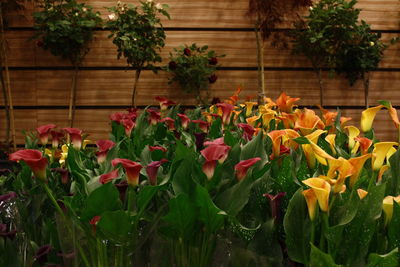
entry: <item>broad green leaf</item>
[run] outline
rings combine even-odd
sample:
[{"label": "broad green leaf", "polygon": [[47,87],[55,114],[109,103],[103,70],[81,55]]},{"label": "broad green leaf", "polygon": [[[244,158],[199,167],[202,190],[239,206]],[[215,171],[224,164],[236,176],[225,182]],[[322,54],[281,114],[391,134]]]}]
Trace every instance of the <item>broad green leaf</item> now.
[{"label": "broad green leaf", "polygon": [[291,260],[301,263],[306,264],[309,262],[310,248],[310,242],[311,222],[309,218],[307,206],[304,196],[302,194],[302,190],[300,187],[293,196],[290,201],[284,218],[283,224],[286,235],[286,243],[288,251],[288,254]]},{"label": "broad green leaf", "polygon": [[260,131],[260,133],[254,138],[252,140],[242,147],[242,151],[240,156],[240,160],[245,160],[257,157],[261,157],[260,165],[264,165],[262,164],[267,160],[267,156],[264,148],[264,144],[262,131]]},{"label": "broad green leaf", "polygon": [[395,248],[390,252],[384,255],[379,255],[375,253],[371,253],[368,258],[368,262],[367,267],[398,267],[399,265],[400,260],[398,248]]},{"label": "broad green leaf", "polygon": [[329,254],[323,252],[312,244],[311,245],[310,265],[310,267],[339,267],[344,265],[337,265]]},{"label": "broad green leaf", "polygon": [[389,183],[388,188],[388,195],[396,196],[400,194],[400,151],[399,149],[396,153],[391,156],[389,160],[390,164],[390,168],[392,175],[388,183]]},{"label": "broad green leaf", "polygon": [[400,204],[398,204],[395,200],[393,203],[393,211],[392,218],[390,222],[388,227],[388,231],[389,247],[392,248],[400,248]]},{"label": "broad green leaf", "polygon": [[176,195],[183,193],[185,194],[192,195],[194,191],[195,187],[195,184],[192,178],[193,169],[195,168],[194,164],[196,164],[193,159],[189,158],[182,160],[182,161],[174,174],[172,178],[172,186],[174,191]]},{"label": "broad green leaf", "polygon": [[107,239],[117,242],[123,242],[129,240],[129,233],[131,229],[132,225],[132,221],[130,220],[129,216],[125,211],[119,210],[117,211],[107,211],[101,214],[100,220],[96,226],[103,234]]},{"label": "broad green leaf", "polygon": [[299,144],[310,144],[310,141],[305,137],[299,137],[292,140],[296,142]]}]

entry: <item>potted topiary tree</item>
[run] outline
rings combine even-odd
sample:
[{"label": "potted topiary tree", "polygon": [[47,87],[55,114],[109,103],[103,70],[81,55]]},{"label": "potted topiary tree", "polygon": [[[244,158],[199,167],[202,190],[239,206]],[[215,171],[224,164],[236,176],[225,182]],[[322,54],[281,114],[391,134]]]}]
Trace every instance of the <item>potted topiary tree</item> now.
[{"label": "potted topiary tree", "polygon": [[164,4],[155,3],[151,0],[144,1],[140,1],[140,7],[138,6],[124,4],[118,1],[117,5],[108,9],[111,13],[108,21],[105,25],[112,31],[108,38],[113,38],[113,43],[117,46],[118,58],[125,57],[129,66],[135,69],[135,74],[133,86],[132,98],[131,105],[136,106],[135,98],[137,86],[140,76],[142,70],[146,68],[150,69],[155,73],[157,70],[153,63],[161,62],[161,57],[159,53],[162,47],[164,47],[166,37],[159,16],[161,14],[169,19],[170,17],[167,11],[168,6]]},{"label": "potted topiary tree", "polygon": [[50,51],[53,55],[69,60],[74,69],[72,77],[72,84],[70,94],[68,120],[70,127],[73,127],[78,71],[86,55],[89,51],[89,44],[93,39],[93,30],[101,25],[102,20],[99,12],[93,12],[91,7],[83,3],[79,3],[75,0],[44,0],[42,10],[34,13],[35,27],[37,32],[34,38],[38,39],[38,46]]}]

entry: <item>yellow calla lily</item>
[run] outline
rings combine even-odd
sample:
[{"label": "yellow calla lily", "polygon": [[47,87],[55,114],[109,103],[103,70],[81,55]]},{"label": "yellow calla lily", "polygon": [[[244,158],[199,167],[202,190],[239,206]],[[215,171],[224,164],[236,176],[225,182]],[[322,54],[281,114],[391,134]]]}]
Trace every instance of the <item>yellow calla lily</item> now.
[{"label": "yellow calla lily", "polygon": [[385,216],[385,226],[390,222],[393,214],[393,202],[395,201],[398,203],[400,203],[400,195],[396,197],[390,196],[386,196],[383,200],[383,206],[382,206]]},{"label": "yellow calla lily", "polygon": [[357,189],[357,193],[360,199],[361,200],[367,196],[368,192],[362,189]]},{"label": "yellow calla lily", "polygon": [[327,132],[327,131],[319,129],[316,130],[309,134],[305,136],[307,139],[314,143],[317,143],[320,135],[322,135],[322,134]]},{"label": "yellow calla lily", "polygon": [[295,105],[293,104],[299,100],[301,99],[299,98],[291,98],[291,97],[286,95],[283,91],[276,101],[276,104],[281,112],[286,112],[290,113]]},{"label": "yellow calla lily", "polygon": [[383,165],[380,169],[378,175],[377,180],[378,184],[382,179],[383,175],[389,168],[389,166],[387,165]]},{"label": "yellow calla lily", "polygon": [[323,179],[319,178],[311,178],[307,179],[302,181],[302,182],[311,188],[314,192],[317,198],[320,209],[324,212],[328,212],[329,206],[329,196],[331,189],[331,187],[329,183]]},{"label": "yellow calla lily", "polygon": [[246,122],[250,125],[254,127],[258,126],[256,124],[256,122],[260,119],[260,115],[256,116],[254,116],[246,118]]},{"label": "yellow calla lily", "polygon": [[321,164],[326,166],[327,164],[327,159],[334,159],[334,157],[333,157],[326,152],[320,147],[316,144],[314,142],[310,141],[310,143],[312,150],[314,153],[316,158]]},{"label": "yellow calla lily", "polygon": [[355,138],[360,134],[360,130],[357,127],[353,126],[347,126],[344,128],[348,130],[348,140],[349,148],[352,149],[354,148],[356,141],[353,139]]},{"label": "yellow calla lily", "polygon": [[310,144],[303,144],[302,147],[304,154],[305,155],[308,167],[312,169],[315,167],[316,162],[316,158],[314,153]]},{"label": "yellow calla lily", "polygon": [[300,130],[303,135],[307,135],[311,133],[315,128],[322,129],[325,127],[325,126],[321,119],[316,115],[314,111],[306,108],[303,111],[297,110],[296,113],[298,116],[297,120],[295,122],[295,128]]},{"label": "yellow calla lily", "polygon": [[330,134],[326,136],[325,139],[329,144],[332,151],[335,156],[337,152],[336,153],[335,144],[336,134]]},{"label": "yellow calla lily", "polygon": [[398,145],[398,143],[394,142],[379,142],[381,143],[376,143],[374,147],[372,160],[373,164],[373,170],[377,171],[381,168],[383,164],[387,154],[392,147],[396,145]]},{"label": "yellow calla lily", "polygon": [[87,139],[85,139],[84,141],[83,139],[82,148],[83,149],[85,149],[87,145],[92,143],[92,141]]},{"label": "yellow calla lily", "polygon": [[346,178],[352,175],[355,171],[353,165],[347,160],[342,157],[338,158],[340,159],[328,159],[329,164],[329,168],[327,176],[330,180],[336,176],[336,172],[338,173],[336,181],[333,189],[334,193],[338,193],[342,191],[343,191],[343,186]]},{"label": "yellow calla lily", "polygon": [[372,154],[366,154],[359,157],[353,158],[351,158],[348,160],[354,168],[355,172],[351,175],[349,183],[350,187],[352,188],[358,179],[361,173],[363,167],[367,159],[371,158]]},{"label": "yellow calla lily", "polygon": [[44,154],[48,156],[50,159],[51,160],[53,156],[53,152],[47,148],[45,148]]},{"label": "yellow calla lily", "polygon": [[67,159],[68,153],[68,147],[65,143],[63,146],[62,144],[61,151],[62,149],[60,160],[59,158],[59,162],[61,165],[65,164],[65,160]]},{"label": "yellow calla lily", "polygon": [[356,155],[360,147],[360,142],[358,141],[357,140],[352,150],[351,151],[351,155]]},{"label": "yellow calla lily", "polygon": [[313,221],[315,217],[315,211],[317,200],[317,198],[315,194],[313,189],[306,189],[308,190],[304,190],[302,193],[305,198],[307,204],[310,220]]},{"label": "yellow calla lily", "polygon": [[361,117],[361,129],[363,132],[367,132],[371,130],[374,119],[378,111],[379,111],[384,107],[383,105],[379,105],[379,106],[369,108],[363,111]]},{"label": "yellow calla lily", "polygon": [[275,158],[280,156],[280,147],[282,140],[282,136],[283,136],[287,133],[283,130],[276,130],[269,132],[267,135],[271,138],[273,146],[272,148],[273,152],[273,157]]},{"label": "yellow calla lily", "polygon": [[245,116],[248,117],[250,116],[252,112],[253,106],[257,104],[257,102],[245,102],[245,109],[246,111]]},{"label": "yellow calla lily", "polygon": [[388,166],[390,167],[390,164],[389,160],[393,154],[397,152],[397,150],[393,147],[391,147],[386,155],[386,161]]},{"label": "yellow calla lily", "polygon": [[297,149],[299,145],[297,142],[293,141],[293,139],[300,137],[300,134],[296,131],[292,129],[284,129],[285,133],[286,133],[282,138],[282,144],[295,150],[296,149]]}]

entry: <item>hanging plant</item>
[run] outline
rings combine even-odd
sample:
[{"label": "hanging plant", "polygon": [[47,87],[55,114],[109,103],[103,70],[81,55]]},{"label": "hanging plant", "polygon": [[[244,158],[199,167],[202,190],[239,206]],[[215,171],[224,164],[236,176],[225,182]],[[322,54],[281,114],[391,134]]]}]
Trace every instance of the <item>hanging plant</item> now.
[{"label": "hanging plant", "polygon": [[[178,49],[174,48],[174,54],[170,53],[170,62],[165,68],[171,75],[168,83],[176,83],[187,93],[194,94],[198,103],[205,104],[209,97],[209,86],[217,81],[217,76],[215,72],[218,66],[218,58],[225,55],[217,55],[214,50],[209,50],[207,45],[199,47],[195,44],[188,46],[182,46]],[[207,95],[205,99],[201,96],[201,91],[205,91]]]},{"label": "hanging plant", "polygon": [[151,69],[156,74],[157,70],[153,63],[162,62],[161,56],[159,54],[161,49],[165,44],[165,33],[159,17],[161,15],[170,18],[167,11],[168,5],[153,2],[152,0],[148,0],[144,2],[140,0],[140,6],[135,6],[131,4],[124,4],[118,1],[117,5],[108,9],[111,13],[108,21],[106,25],[111,31],[109,38],[113,38],[113,42],[117,47],[118,54],[117,55],[118,59],[125,57],[129,66],[135,69],[135,75],[132,96],[132,106],[136,106],[135,100],[137,85],[142,70],[146,68]]},{"label": "hanging plant", "polygon": [[37,44],[40,47],[51,52],[54,56],[59,56],[70,61],[74,69],[72,80],[72,85],[70,93],[70,99],[68,120],[71,127],[73,126],[78,71],[86,55],[89,51],[89,44],[93,39],[93,32],[95,28],[100,26],[102,21],[99,12],[93,12],[91,7],[83,3],[79,3],[75,0],[44,0],[42,10],[34,13],[35,29],[37,32],[34,38],[38,39]]},{"label": "hanging plant", "polygon": [[[253,20],[257,44],[257,54],[258,76],[259,99],[262,99],[266,95],[264,68],[264,42],[273,32],[277,25],[281,24],[287,17],[294,17],[298,16],[298,12],[303,8],[312,5],[312,0],[278,0],[280,1],[272,0],[249,0],[249,5],[248,14]],[[275,39],[279,38],[277,35]],[[276,41],[272,42],[276,44]]]}]

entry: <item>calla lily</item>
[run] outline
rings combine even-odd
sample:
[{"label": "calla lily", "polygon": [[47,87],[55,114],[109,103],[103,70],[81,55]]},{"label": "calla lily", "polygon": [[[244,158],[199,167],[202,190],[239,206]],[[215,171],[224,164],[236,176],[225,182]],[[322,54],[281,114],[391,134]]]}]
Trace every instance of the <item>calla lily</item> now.
[{"label": "calla lily", "polygon": [[272,142],[272,158],[276,158],[280,156],[280,147],[282,143],[282,137],[287,134],[285,130],[275,130],[268,133],[266,134],[271,138]]},{"label": "calla lily", "polygon": [[234,109],[234,106],[230,104],[226,103],[219,103],[215,105],[220,108],[221,108],[222,112],[222,120],[224,125],[226,125],[230,124],[230,120],[231,114]]},{"label": "calla lily", "polygon": [[283,112],[280,115],[280,116],[275,117],[278,118],[284,125],[284,126],[286,129],[293,128],[298,117],[299,116],[295,113],[288,114]]},{"label": "calla lily", "polygon": [[390,196],[386,196],[383,200],[383,206],[382,206],[385,216],[385,225],[386,227],[391,220],[393,215],[393,203],[394,201],[400,204],[400,195],[396,197]]},{"label": "calla lily", "polygon": [[386,165],[384,165],[380,168],[377,179],[377,183],[380,183],[382,179],[383,175],[390,167],[391,166]]},{"label": "calla lily", "polygon": [[393,147],[391,147],[387,153],[386,156],[386,161],[388,166],[390,167],[390,162],[389,160],[393,154],[397,152],[397,150]]},{"label": "calla lily", "polygon": [[312,159],[315,158],[321,164],[326,166],[327,164],[327,159],[334,159],[333,157],[326,152],[320,147],[310,140],[309,139],[310,144],[308,144],[302,145],[303,150],[307,159],[308,164],[309,162],[309,167],[312,168],[315,164],[314,160]]},{"label": "calla lily", "polygon": [[20,150],[11,154],[10,153],[9,159],[13,161],[19,161],[21,160],[25,162],[30,168],[34,174],[36,178],[37,178],[43,181],[46,181],[46,170],[48,162],[47,158],[43,157],[42,153],[40,151],[31,149],[27,149],[23,150]]},{"label": "calla lily", "polygon": [[258,116],[254,116],[246,118],[246,122],[253,127],[255,127],[259,125],[259,123],[256,124],[256,123],[260,118],[259,114]]},{"label": "calla lily", "polygon": [[193,134],[195,138],[195,142],[197,151],[201,150],[203,148],[203,144],[206,137],[206,133],[202,132],[203,133],[195,133]]},{"label": "calla lily", "polygon": [[112,164],[115,168],[118,164],[121,164],[125,170],[127,175],[127,181],[129,185],[134,187],[138,186],[139,182],[139,175],[141,168],[142,170],[142,165],[136,162],[134,162],[128,159],[117,158],[117,159],[112,160]]},{"label": "calla lily", "polygon": [[135,124],[134,120],[133,122],[130,118],[124,118],[121,120],[121,124],[123,125],[125,132],[126,136],[129,137],[131,136],[131,133],[136,124]]},{"label": "calla lily", "polygon": [[209,128],[209,123],[205,121],[201,120],[192,120],[193,123],[197,123],[198,124],[201,131],[205,133],[207,133]]},{"label": "calla lily", "polygon": [[379,171],[383,164],[387,154],[392,147],[396,145],[398,145],[398,143],[394,142],[379,142],[381,143],[377,143],[374,145],[372,161],[374,171]]},{"label": "calla lily", "polygon": [[92,225],[92,229],[95,234],[96,231],[96,226],[100,220],[101,218],[101,216],[94,216],[89,222],[90,225]]},{"label": "calla lily", "polygon": [[341,157],[338,159],[330,159],[328,160],[330,169],[328,171],[327,177],[329,178],[333,178],[333,173],[331,172],[338,172],[338,175],[336,181],[334,185],[333,190],[334,193],[338,193],[342,191],[343,190],[343,186],[346,178],[352,175],[355,171],[353,165],[347,160]]},{"label": "calla lily", "polygon": [[156,125],[160,119],[161,117],[161,116],[160,112],[155,111],[157,110],[151,109],[147,109],[147,111],[149,114],[149,121],[151,125]]},{"label": "calla lily", "polygon": [[53,148],[57,148],[59,144],[61,139],[64,137],[64,133],[55,131],[51,131],[50,133],[52,137],[52,146]]},{"label": "calla lily", "polygon": [[379,111],[385,106],[381,105],[380,105],[375,107],[369,108],[363,111],[361,117],[361,129],[363,132],[367,132],[371,130],[373,122],[378,111]]},{"label": "calla lily", "polygon": [[281,192],[276,195],[267,194],[263,194],[263,196],[267,197],[269,200],[271,209],[271,213],[272,217],[274,220],[275,224],[280,221],[281,217],[281,203],[286,194],[285,192]]},{"label": "calla lily", "polygon": [[82,143],[82,138],[81,133],[82,135],[82,130],[81,130],[77,128],[63,128],[63,130],[67,132],[69,134],[70,140],[74,148],[78,150],[81,149]]},{"label": "calla lily", "polygon": [[302,182],[311,188],[314,192],[317,198],[320,209],[324,212],[328,212],[329,206],[329,196],[331,189],[331,187],[329,183],[323,179],[319,178],[311,178],[307,179],[302,181]]},{"label": "calla lily", "polygon": [[54,172],[59,173],[61,177],[61,180],[62,184],[68,184],[69,178],[69,171],[67,169],[61,168],[52,168],[51,171]]},{"label": "calla lily", "polygon": [[246,111],[245,116],[248,117],[251,115],[252,111],[254,105],[257,105],[257,102],[245,102]]},{"label": "calla lily", "polygon": [[41,126],[36,129],[39,135],[39,138],[42,144],[42,145],[46,145],[48,143],[48,139],[50,132],[50,130],[56,127],[56,125],[54,124],[49,124]]},{"label": "calla lily", "polygon": [[311,133],[315,128],[322,129],[325,127],[323,122],[321,120],[315,113],[314,111],[309,109],[305,108],[302,113],[301,111],[296,112],[298,116],[298,117],[294,125],[295,129],[299,129],[303,135],[307,135]]},{"label": "calla lily", "polygon": [[224,142],[224,137],[220,137],[222,138],[218,138],[212,141],[208,141],[204,142],[204,146],[217,145],[222,145],[226,144]]},{"label": "calla lily", "polygon": [[64,144],[65,145],[62,145],[61,149],[62,153],[61,151],[61,158],[60,156],[59,162],[61,165],[65,164],[65,160],[67,159],[68,155],[68,146]]},{"label": "calla lily", "polygon": [[124,113],[120,112],[115,112],[117,113],[114,113],[110,115],[110,119],[111,121],[115,121],[116,123],[120,124],[120,122],[124,116]]},{"label": "calla lily", "polygon": [[187,115],[183,114],[178,114],[176,115],[180,118],[182,127],[183,129],[187,129],[188,125],[190,121],[189,117]]},{"label": "calla lily", "polygon": [[161,118],[161,122],[164,122],[166,124],[169,131],[174,131],[176,129],[175,126],[175,120],[169,117],[167,117],[162,119]]},{"label": "calla lily", "polygon": [[152,162],[146,166],[146,172],[147,174],[149,179],[149,183],[154,186],[157,185],[157,173],[160,166],[168,160],[164,159],[161,160]]},{"label": "calla lily", "polygon": [[329,144],[333,154],[336,155],[337,152],[336,151],[335,144],[336,134],[328,134],[325,138],[325,139]]},{"label": "calla lily", "polygon": [[239,181],[243,180],[246,176],[249,168],[253,166],[256,163],[262,159],[258,157],[254,158],[240,161],[239,163],[235,165],[236,176]]},{"label": "calla lily", "polygon": [[251,140],[255,132],[255,130],[251,125],[243,123],[241,123],[237,124],[238,127],[242,129],[243,129],[243,136],[247,141]]},{"label": "calla lily", "polygon": [[357,193],[360,199],[361,200],[367,196],[368,194],[368,192],[362,189],[357,189]]},{"label": "calla lily", "polygon": [[159,146],[149,146],[150,153],[151,152],[157,150],[159,150],[163,152],[167,152],[167,149],[163,147]]},{"label": "calla lily", "polygon": [[87,145],[92,144],[92,141],[88,139],[84,139],[82,143],[82,149],[85,149]]},{"label": "calla lily", "polygon": [[352,165],[355,171],[354,172],[351,176],[350,179],[349,184],[351,188],[352,188],[358,179],[362,171],[362,169],[366,161],[370,158],[371,158],[372,154],[366,154],[359,157],[354,158],[350,158],[349,161]]},{"label": "calla lily", "polygon": [[396,128],[399,129],[400,122],[398,116],[396,109],[392,107],[388,108],[389,114]]},{"label": "calla lily", "polygon": [[347,126],[344,128],[348,130],[348,140],[349,148],[352,149],[354,148],[355,144],[355,138],[360,134],[360,130],[357,127],[353,126]]},{"label": "calla lily", "polygon": [[293,139],[300,137],[300,134],[296,131],[292,129],[284,129],[285,133],[286,133],[282,138],[282,144],[291,148],[295,150],[297,149],[299,145],[297,142],[293,141]]},{"label": "calla lily", "polygon": [[155,100],[159,102],[161,112],[162,111],[167,110],[170,105],[174,105],[177,103],[175,102],[163,97],[158,96],[154,98],[156,99]]},{"label": "calla lily", "polygon": [[230,147],[226,145],[212,145],[208,146],[200,152],[203,157],[205,158],[205,162],[203,165],[202,169],[203,171],[206,175],[209,181],[212,177],[213,177],[216,165],[217,160],[218,161],[222,164],[228,156],[228,152],[230,151]]},{"label": "calla lily", "polygon": [[263,112],[261,116],[262,120],[262,124],[264,128],[269,128],[270,122],[274,119],[275,119],[276,114],[275,111],[269,110],[269,112]]},{"label": "calla lily", "polygon": [[105,184],[112,181],[113,180],[119,177],[118,169],[116,169],[106,174],[104,174],[100,176],[99,181],[101,184]]},{"label": "calla lily", "polygon": [[239,99],[239,97],[238,97],[242,89],[240,88],[242,87],[238,87],[234,94],[230,97],[228,97],[230,98],[224,101],[227,103],[233,105],[237,104],[236,103]]},{"label": "calla lily", "polygon": [[312,222],[315,218],[315,214],[317,201],[317,198],[315,194],[313,189],[306,189],[308,190],[304,190],[302,193],[305,198],[307,205],[310,219]]},{"label": "calla lily", "polygon": [[105,160],[108,152],[111,148],[115,146],[115,144],[113,141],[109,140],[98,140],[96,143],[96,144],[98,148],[98,152],[96,152],[97,160],[99,164],[103,163]]},{"label": "calla lily", "polygon": [[359,142],[360,147],[361,151],[362,156],[363,155],[367,154],[369,149],[371,146],[373,142],[373,141],[365,137],[358,137],[354,138],[354,140]]},{"label": "calla lily", "polygon": [[291,97],[286,95],[283,91],[276,101],[276,105],[278,106],[280,111],[283,112],[291,113],[294,106],[295,106],[294,103],[301,99],[299,98],[291,98]]}]

